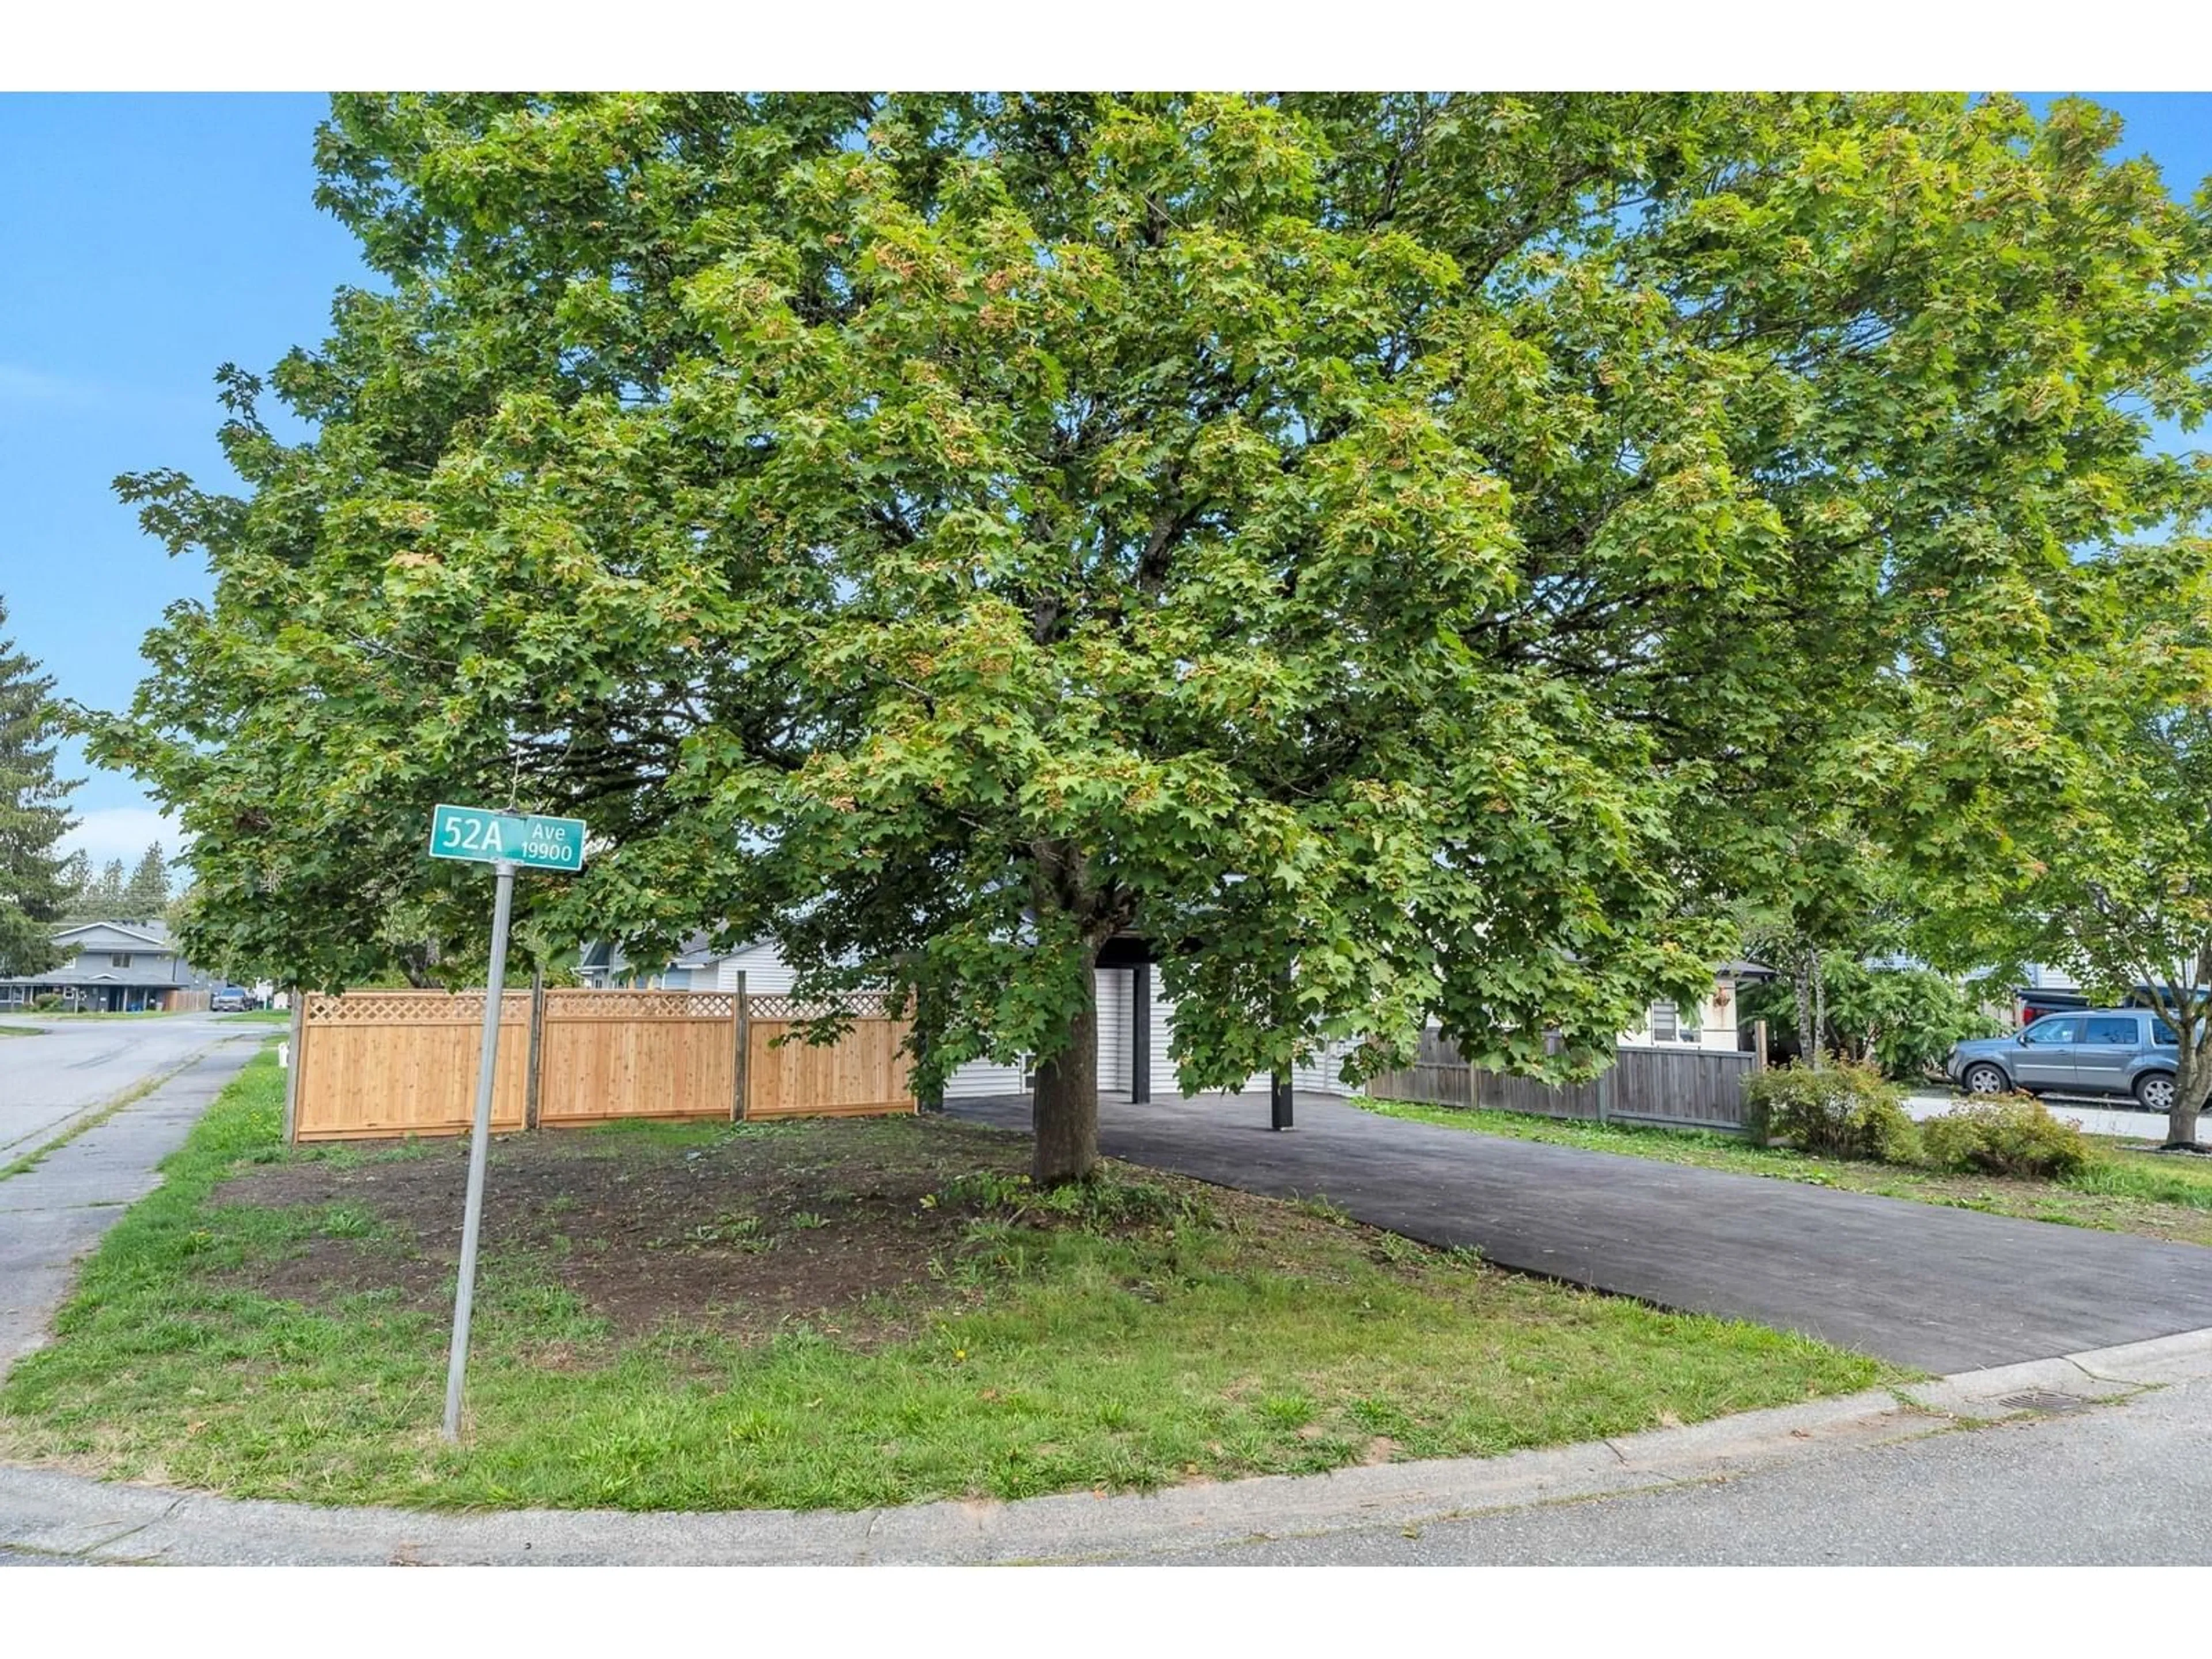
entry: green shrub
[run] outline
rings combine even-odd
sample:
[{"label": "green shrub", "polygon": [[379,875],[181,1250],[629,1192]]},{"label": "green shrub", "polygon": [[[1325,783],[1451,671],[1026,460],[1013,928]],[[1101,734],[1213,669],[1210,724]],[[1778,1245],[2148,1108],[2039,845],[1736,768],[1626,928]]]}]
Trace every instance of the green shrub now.
[{"label": "green shrub", "polygon": [[1926,1160],[1939,1168],[2029,1178],[2051,1179],[2074,1175],[2087,1167],[2094,1157],[2085,1136],[2073,1125],[2054,1119],[2041,1103],[2026,1095],[1979,1099],[1920,1125]]},{"label": "green shrub", "polygon": [[1900,1105],[1899,1093],[1871,1066],[1838,1060],[1818,1071],[1796,1064],[1761,1073],[1743,1085],[1752,1135],[1763,1144],[1784,1141],[1808,1153],[1899,1163],[1915,1161],[1919,1150],[1916,1127]]},{"label": "green shrub", "polygon": [[[1888,1079],[1907,1083],[1941,1075],[1942,1062],[1954,1043],[1963,1039],[1996,1035],[1998,1025],[1979,1009],[1980,992],[1924,969],[1874,968],[1845,952],[1830,952],[1822,958],[1830,1034],[1846,1057],[1874,1061]],[[1739,1024],[1764,1017],[1780,1040],[1794,1041],[1796,1012],[1793,986],[1786,976],[1746,985],[1740,994]]]}]

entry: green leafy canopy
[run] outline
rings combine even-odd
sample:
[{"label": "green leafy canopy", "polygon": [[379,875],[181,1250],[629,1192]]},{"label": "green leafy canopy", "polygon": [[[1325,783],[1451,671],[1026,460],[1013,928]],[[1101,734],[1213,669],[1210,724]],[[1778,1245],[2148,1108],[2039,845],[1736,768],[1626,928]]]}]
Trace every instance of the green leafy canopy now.
[{"label": "green leafy canopy", "polygon": [[[420,856],[430,805],[471,799],[586,817],[599,843],[580,878],[525,878],[520,914],[542,950],[610,935],[653,951],[704,922],[777,941],[813,990],[882,974],[917,994],[933,1069],[977,1053],[1053,1054],[1088,1000],[1095,952],[1123,927],[1157,943],[1187,1085],[1236,1082],[1330,1036],[1370,1036],[1354,1072],[1388,1061],[1434,1016],[1480,1064],[1587,1066],[1654,995],[1694,995],[1744,903],[1787,895],[1800,828],[1832,817],[1923,687],[1959,698],[1990,684],[2071,546],[2108,542],[2169,515],[2179,475],[2141,453],[2146,416],[2191,404],[2207,332],[2205,226],[2142,164],[2102,161],[2117,125],[2089,106],[1929,96],[345,96],[318,141],[323,202],[355,231],[386,287],[341,294],[322,347],[224,383],[239,498],[158,471],[123,482],[151,530],[214,564],[214,605],[178,606],[147,642],[155,672],[94,752],[143,774],[194,834],[193,953],[329,984],[482,951],[483,882]],[[272,389],[313,434],[280,442],[257,411]]]}]

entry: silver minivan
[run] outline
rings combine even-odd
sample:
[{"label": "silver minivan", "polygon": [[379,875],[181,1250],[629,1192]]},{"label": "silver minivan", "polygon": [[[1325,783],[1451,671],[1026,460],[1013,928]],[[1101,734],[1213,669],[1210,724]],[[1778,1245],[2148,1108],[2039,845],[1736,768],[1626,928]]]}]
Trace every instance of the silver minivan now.
[{"label": "silver minivan", "polygon": [[2053,1013],[2036,1021],[2014,1036],[1967,1041],[1956,1044],[1946,1061],[1946,1073],[1970,1092],[1990,1093],[2021,1090],[2034,1092],[2130,1095],[2143,1107],[2160,1113],[2172,1109],[2178,1054],[2175,1035],[2164,1020],[2143,1009],[2094,1009]]}]

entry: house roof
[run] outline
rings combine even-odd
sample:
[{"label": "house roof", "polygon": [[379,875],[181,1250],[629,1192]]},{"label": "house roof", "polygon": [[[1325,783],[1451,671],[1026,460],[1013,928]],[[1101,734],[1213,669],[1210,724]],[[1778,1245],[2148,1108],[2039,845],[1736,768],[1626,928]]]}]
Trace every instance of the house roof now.
[{"label": "house roof", "polygon": [[204,977],[186,969],[167,975],[103,966],[97,969],[81,969],[72,964],[58,967],[46,973],[0,978],[0,985],[26,985],[37,987],[115,986],[174,988],[203,983]]},{"label": "house roof", "polygon": [[158,921],[127,921],[96,920],[58,929],[53,936],[57,942],[65,941],[76,935],[100,930],[125,934],[143,940],[149,947],[166,950],[171,948],[171,942],[166,925]]},{"label": "house roof", "polygon": [[[666,966],[689,969],[704,966],[752,949],[763,941],[753,940],[742,943],[726,951],[712,949],[712,933],[702,929],[687,936]],[[587,941],[580,950],[579,968],[585,970],[601,969],[614,976],[638,969],[643,965],[629,957],[620,947],[607,940]]]}]

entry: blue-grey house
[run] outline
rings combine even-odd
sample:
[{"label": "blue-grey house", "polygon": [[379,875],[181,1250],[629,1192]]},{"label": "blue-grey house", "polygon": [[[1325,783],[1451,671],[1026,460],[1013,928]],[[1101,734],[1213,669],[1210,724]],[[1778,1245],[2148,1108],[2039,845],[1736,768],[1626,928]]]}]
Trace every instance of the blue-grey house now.
[{"label": "blue-grey house", "polygon": [[63,1007],[76,1011],[119,1012],[162,1011],[203,1006],[216,980],[185,964],[162,922],[100,921],[63,927],[55,935],[57,945],[70,954],[65,963],[44,973],[0,979],[0,1008],[24,1008],[43,997],[59,997]]}]

